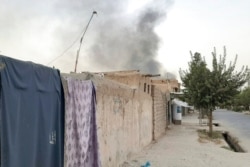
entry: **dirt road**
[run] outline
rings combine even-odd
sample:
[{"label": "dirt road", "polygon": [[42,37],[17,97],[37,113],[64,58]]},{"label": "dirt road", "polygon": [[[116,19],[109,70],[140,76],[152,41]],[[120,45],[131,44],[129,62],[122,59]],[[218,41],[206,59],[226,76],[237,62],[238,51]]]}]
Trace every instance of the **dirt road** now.
[{"label": "dirt road", "polygon": [[[192,114],[184,117],[182,121],[182,125],[172,125],[165,136],[164,136],[155,143],[150,145],[139,154],[133,155],[131,159],[123,164],[122,167],[140,167],[144,165],[149,161],[150,167],[236,167],[250,167],[250,153],[238,153],[222,148],[228,146],[223,139],[220,143],[215,143],[211,141],[200,141],[197,132],[198,129],[205,129],[209,127],[205,126],[200,126],[198,123],[198,114]],[[216,130],[216,127],[213,128]]]}]

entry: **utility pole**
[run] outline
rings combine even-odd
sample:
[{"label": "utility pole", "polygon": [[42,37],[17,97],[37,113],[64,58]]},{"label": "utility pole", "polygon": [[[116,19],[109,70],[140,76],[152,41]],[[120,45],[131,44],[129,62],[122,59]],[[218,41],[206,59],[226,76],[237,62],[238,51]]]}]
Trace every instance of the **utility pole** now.
[{"label": "utility pole", "polygon": [[77,69],[78,60],[79,56],[82,43],[84,37],[87,30],[92,19],[95,14],[97,14],[96,10],[95,12],[94,10],[89,21],[83,34],[80,40],[80,45],[78,50],[77,51],[76,59],[74,72],[76,73]]}]

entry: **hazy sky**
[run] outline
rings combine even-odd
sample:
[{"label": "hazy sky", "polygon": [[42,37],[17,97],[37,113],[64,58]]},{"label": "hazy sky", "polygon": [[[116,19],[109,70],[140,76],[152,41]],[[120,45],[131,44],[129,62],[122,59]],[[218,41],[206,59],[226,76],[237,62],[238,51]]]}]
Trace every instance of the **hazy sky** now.
[{"label": "hazy sky", "polygon": [[[250,11],[248,7],[250,6],[250,1],[246,0],[238,0],[240,1],[231,0],[176,0],[170,11],[168,12],[168,16],[164,23],[157,29],[163,40],[161,49],[158,56],[160,60],[165,62],[164,66],[168,69],[176,72],[179,67],[186,69],[187,67],[187,63],[190,59],[189,51],[196,52],[200,52],[206,59],[207,63],[211,64],[211,52],[213,51],[213,47],[217,47],[217,54],[223,54],[223,46],[226,46],[227,50],[227,58],[228,62],[234,60],[236,54],[238,54],[238,61],[237,65],[238,69],[243,65],[247,65],[250,66],[250,47],[247,46],[250,42]],[[168,60],[173,60],[172,62]]]},{"label": "hazy sky", "polygon": [[[69,72],[74,70],[76,52],[79,46],[79,41],[80,35],[86,26],[94,9],[99,13],[93,17],[88,30],[84,38],[79,60],[78,71],[101,71],[134,69],[139,68],[146,72],[159,73],[164,73],[168,72],[178,75],[179,68],[186,69],[190,56],[189,51],[196,52],[200,52],[206,59],[209,64],[211,61],[211,52],[215,46],[218,54],[222,54],[223,46],[226,46],[228,55],[227,60],[233,60],[236,54],[238,54],[238,67],[245,65],[250,66],[250,26],[250,1],[246,0],[161,0],[154,1],[150,0],[45,0],[41,1],[27,0],[0,0],[0,54],[19,59],[33,62],[49,66],[54,66],[64,72]],[[76,39],[77,41],[65,54],[61,55]]]}]

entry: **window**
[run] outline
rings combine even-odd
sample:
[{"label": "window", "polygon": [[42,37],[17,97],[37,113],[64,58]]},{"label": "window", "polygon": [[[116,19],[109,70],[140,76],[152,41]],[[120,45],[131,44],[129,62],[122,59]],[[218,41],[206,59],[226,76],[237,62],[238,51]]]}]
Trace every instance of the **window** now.
[{"label": "window", "polygon": [[144,92],[146,92],[146,86],[147,86],[145,82],[144,84]]}]

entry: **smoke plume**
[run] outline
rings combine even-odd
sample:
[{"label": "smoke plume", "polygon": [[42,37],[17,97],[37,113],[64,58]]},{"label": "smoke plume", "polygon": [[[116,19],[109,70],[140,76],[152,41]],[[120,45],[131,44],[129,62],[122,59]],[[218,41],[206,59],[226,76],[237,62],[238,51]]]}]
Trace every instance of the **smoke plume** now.
[{"label": "smoke plume", "polygon": [[[155,33],[155,27],[161,23],[166,17],[167,11],[167,7],[170,5],[169,1],[159,1],[157,2],[162,5],[160,6],[150,4],[144,9],[133,15],[128,17],[118,16],[107,20],[100,25],[101,29],[97,32],[97,36],[95,40],[95,44],[91,47],[88,54],[91,60],[91,64],[95,64],[96,66],[100,66],[107,69],[118,70],[140,69],[143,73],[162,73],[163,68],[160,63],[156,61],[157,52],[159,48],[160,41],[160,37]],[[164,5],[166,8],[162,8]]]},{"label": "smoke plume", "polygon": [[[155,29],[167,16],[168,9],[172,4],[172,0],[156,0],[158,1],[148,0],[143,1],[135,0],[107,0],[103,1],[99,0],[77,0],[73,1],[69,0],[47,0],[35,2],[31,0],[24,1],[24,2],[4,0],[0,7],[0,29],[1,27],[0,38],[1,54],[46,65],[54,66],[64,72],[73,71],[75,62],[76,52],[79,46],[80,34],[84,29],[93,11],[97,11],[98,15],[94,17],[84,38],[78,63],[78,72],[83,71],[101,71],[124,70],[138,69],[146,73],[156,73],[165,74],[163,67],[156,59],[157,54],[161,40],[159,36],[155,33]],[[76,38],[77,42],[69,49],[63,53]],[[131,3],[138,5],[131,11]],[[56,60],[49,64],[55,58]]]}]

